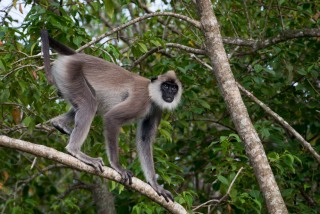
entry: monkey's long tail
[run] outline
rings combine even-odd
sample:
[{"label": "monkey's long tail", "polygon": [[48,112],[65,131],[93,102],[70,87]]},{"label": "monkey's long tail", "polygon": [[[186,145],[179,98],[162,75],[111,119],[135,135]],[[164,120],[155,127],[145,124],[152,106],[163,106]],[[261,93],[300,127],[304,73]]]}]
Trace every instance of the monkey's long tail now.
[{"label": "monkey's long tail", "polygon": [[73,55],[77,53],[72,49],[57,41],[52,38],[47,34],[48,37],[47,37],[49,41],[49,46],[55,50],[57,52],[62,55]]},{"label": "monkey's long tail", "polygon": [[42,49],[44,60],[45,74],[46,72],[47,81],[51,84],[55,83],[54,82],[53,77],[50,70],[50,62],[49,45],[49,40],[48,31],[46,30],[41,30],[41,37],[42,45]]},{"label": "monkey's long tail", "polygon": [[77,53],[72,49],[64,45],[50,37],[49,38],[48,31],[43,29],[41,32],[42,50],[44,58],[44,64],[47,80],[49,83],[54,84],[54,82],[53,77],[51,73],[49,47],[51,47],[57,52],[62,55],[72,55]]}]

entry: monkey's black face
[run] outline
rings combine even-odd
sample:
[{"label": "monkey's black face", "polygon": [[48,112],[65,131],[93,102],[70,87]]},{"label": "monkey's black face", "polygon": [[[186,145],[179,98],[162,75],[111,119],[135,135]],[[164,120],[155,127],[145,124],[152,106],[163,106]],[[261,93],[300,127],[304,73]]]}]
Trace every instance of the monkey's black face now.
[{"label": "monkey's black face", "polygon": [[162,97],[165,102],[171,103],[174,99],[174,98],[177,93],[179,89],[177,84],[174,82],[167,81],[161,84]]}]

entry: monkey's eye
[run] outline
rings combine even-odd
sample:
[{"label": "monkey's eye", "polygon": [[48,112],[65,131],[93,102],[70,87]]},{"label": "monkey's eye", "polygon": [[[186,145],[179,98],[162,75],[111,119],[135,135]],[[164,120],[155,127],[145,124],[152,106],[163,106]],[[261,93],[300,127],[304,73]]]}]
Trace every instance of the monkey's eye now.
[{"label": "monkey's eye", "polygon": [[164,83],[162,86],[163,89],[167,90],[169,88],[168,84]]},{"label": "monkey's eye", "polygon": [[177,92],[178,91],[178,87],[176,86],[172,86],[172,90],[173,92]]}]

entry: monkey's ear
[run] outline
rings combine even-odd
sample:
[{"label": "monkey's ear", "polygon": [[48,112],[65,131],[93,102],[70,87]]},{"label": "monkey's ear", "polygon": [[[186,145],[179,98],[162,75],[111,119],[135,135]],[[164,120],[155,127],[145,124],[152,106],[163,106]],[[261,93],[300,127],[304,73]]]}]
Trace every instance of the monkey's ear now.
[{"label": "monkey's ear", "polygon": [[158,79],[158,77],[152,77],[150,78],[151,82],[152,82]]}]

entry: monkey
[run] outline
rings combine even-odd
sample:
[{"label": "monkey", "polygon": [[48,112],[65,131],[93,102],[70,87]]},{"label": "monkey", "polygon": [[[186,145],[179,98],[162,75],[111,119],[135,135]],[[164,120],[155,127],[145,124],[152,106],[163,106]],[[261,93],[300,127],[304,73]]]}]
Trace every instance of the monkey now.
[{"label": "monkey", "polygon": [[[77,53],[72,49],[51,38],[46,30],[41,30],[41,38],[45,69],[48,81],[55,85],[59,92],[66,101],[70,103],[71,109],[66,113],[51,119],[52,125],[61,132],[70,135],[68,143],[66,147],[67,152],[81,161],[93,167],[97,170],[102,172],[104,163],[101,157],[95,158],[89,156],[82,152],[81,148],[89,132],[92,121],[96,114],[102,115],[104,126],[104,134],[108,159],[111,167],[121,175],[121,182],[132,184],[133,173],[125,169],[120,165],[119,158],[118,137],[120,129],[124,124],[134,121],[138,121],[136,139],[137,149],[142,169],[146,180],[153,189],[168,202],[174,200],[171,193],[158,184],[155,172],[153,157],[152,145],[156,135],[158,126],[161,120],[163,110],[174,110],[178,105],[181,99],[182,91],[182,85],[174,71],[171,70],[159,76],[149,79],[128,71],[121,67],[103,59],[82,53]],[[58,53],[58,57],[50,68],[49,48],[50,47]],[[73,123],[73,128],[69,125]]]}]

